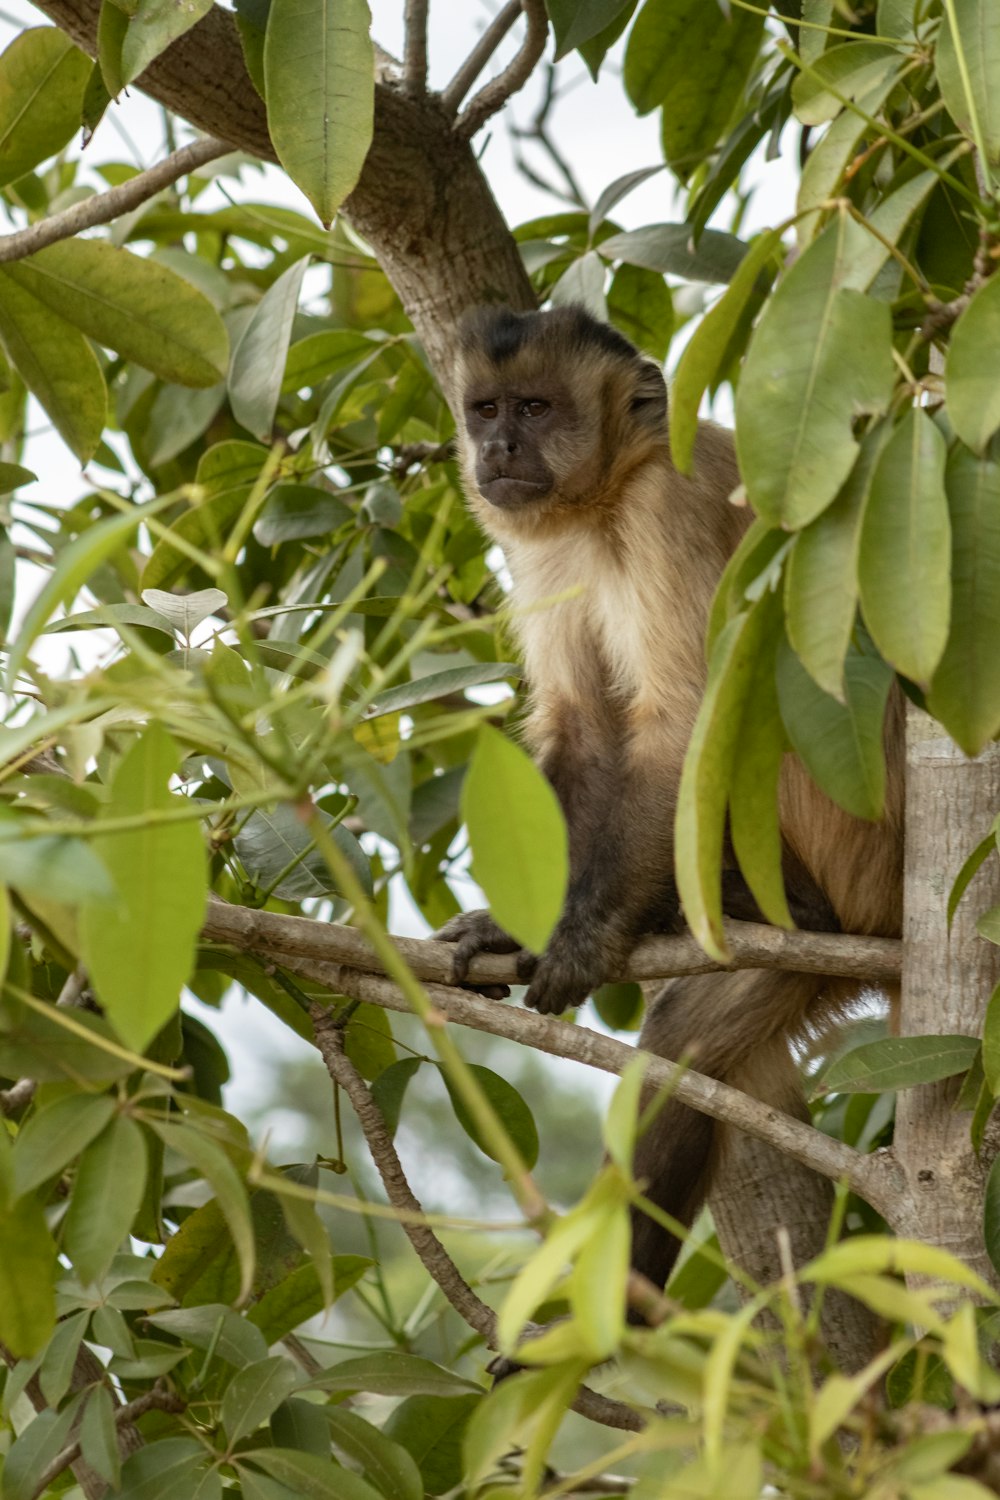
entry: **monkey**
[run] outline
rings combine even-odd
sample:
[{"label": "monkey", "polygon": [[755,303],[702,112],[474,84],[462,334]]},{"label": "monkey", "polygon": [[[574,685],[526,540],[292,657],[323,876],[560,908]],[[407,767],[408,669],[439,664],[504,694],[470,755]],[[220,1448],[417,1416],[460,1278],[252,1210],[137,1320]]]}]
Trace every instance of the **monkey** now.
[{"label": "monkey", "polygon": [[[678,931],[683,926],[674,874],[673,828],[683,759],[706,682],[704,643],[709,606],[720,575],[752,519],[748,508],[730,503],[740,479],[731,434],[712,423],[700,423],[692,475],[684,476],[670,463],[666,384],[661,369],[614,329],[573,305],[536,313],[487,308],[468,313],[459,328],[459,456],[467,502],[488,536],[503,548],[512,580],[513,625],[520,639],[530,695],[524,738],[559,799],[568,829],[570,875],[564,908],[543,954],[527,953],[482,910],[455,916],[438,935],[455,943],[453,978],[462,983],[477,951],[516,952],[527,1005],[547,1014],[578,1006],[601,984],[623,972],[637,938],[649,931]],[[799,1117],[807,1117],[790,1045],[842,1009],[859,986],[812,975],[740,970],[674,979],[650,1005],[638,1046],[667,1058],[691,1057],[694,1066]],[[793,757],[784,757],[779,790],[784,875],[792,918],[803,928],[898,936],[901,923],[902,849],[901,706],[892,699],[887,722],[887,799],[882,822],[865,823],[832,803]],[[650,1200],[689,1225],[708,1191],[718,1129],[709,1118],[669,1099],[638,1142],[633,1169]],[[663,1287],[681,1246],[651,1217],[633,1211],[632,1267]],[[731,857],[723,879],[726,914],[763,920]]]}]

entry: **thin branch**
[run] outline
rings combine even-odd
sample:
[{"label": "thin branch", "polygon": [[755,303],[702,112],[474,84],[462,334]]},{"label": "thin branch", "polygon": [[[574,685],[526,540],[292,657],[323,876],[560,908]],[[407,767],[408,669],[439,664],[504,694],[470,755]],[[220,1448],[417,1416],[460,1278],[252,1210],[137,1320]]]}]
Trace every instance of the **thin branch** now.
[{"label": "thin branch", "polygon": [[[7,1090],[0,1091],[0,1114],[7,1117],[16,1113],[29,1104],[37,1088],[37,1080],[27,1077],[18,1080]],[[57,1006],[63,1008],[74,1008],[82,1004],[85,998],[86,976],[83,970],[79,968],[69,974],[56,1001]]]},{"label": "thin branch", "polygon": [[512,61],[497,77],[487,82],[472,99],[455,122],[454,131],[460,139],[467,140],[526,83],[543,53],[548,35],[548,18],[543,0],[521,0],[527,23],[527,29],[521,48]]},{"label": "thin branch", "polygon": [[548,182],[532,168],[519,146],[515,150],[515,166],[534,185],[577,208],[587,212],[590,206],[569,164],[559,150],[548,130],[549,117],[557,99],[556,86],[556,68],[554,62],[546,65],[546,82],[542,101],[529,126],[521,128],[511,122],[509,129],[515,142],[535,141],[547,155],[564,182],[563,188],[554,182]]},{"label": "thin branch", "polygon": [[[727,967],[708,957],[690,934],[674,937],[646,937],[634,949],[624,973],[610,977],[623,981],[643,981],[745,968],[775,969],[853,978],[875,985],[898,979],[901,971],[901,945],[898,939],[783,930],[771,926],[727,920],[723,927],[733,962]],[[281,964],[289,956],[322,960],[382,973],[384,968],[357,929],[232,905],[213,897],[208,904],[202,937],[265,954]],[[413,972],[421,979],[446,984],[451,982],[453,945],[436,940],[393,937],[394,944]],[[468,982],[477,985],[518,984],[515,956],[483,954],[471,961]]]},{"label": "thin branch", "polygon": [[409,92],[419,95],[426,93],[427,73],[427,24],[428,0],[406,0],[404,25],[405,29],[404,54],[404,79]]},{"label": "thin branch", "polygon": [[502,41],[521,13],[521,0],[508,0],[490,23],[469,55],[441,94],[441,102],[448,115],[456,114],[462,101]]},{"label": "thin branch", "polygon": [[[497,1318],[493,1310],[473,1291],[436,1235],[422,1219],[423,1209],[409,1185],[383,1117],[366,1084],[344,1052],[344,1033],[327,1008],[316,1002],[311,1009],[316,1042],[331,1079],[345,1091],[355,1111],[391,1206],[402,1213],[399,1221],[426,1270],[464,1321],[484,1338],[488,1346],[495,1347]],[[582,1387],[572,1407],[581,1414],[610,1427],[640,1432],[647,1423],[641,1414],[629,1406]]]},{"label": "thin branch", "polygon": [[75,204],[63,211],[0,239],[0,263],[18,260],[58,241],[71,237],[85,229],[110,222],[125,212],[136,208],[179,179],[209,161],[234,150],[232,144],[213,137],[204,137],[184,146],[154,166],[119,185]]},{"label": "thin branch", "polygon": [[[156,1410],[178,1414],[186,1409],[186,1401],[162,1387],[156,1387],[129,1403],[118,1407],[114,1414],[116,1427],[135,1422],[148,1411]],[[78,1439],[60,1451],[40,1474],[28,1500],[38,1500],[57,1477],[81,1457],[81,1444]]]}]

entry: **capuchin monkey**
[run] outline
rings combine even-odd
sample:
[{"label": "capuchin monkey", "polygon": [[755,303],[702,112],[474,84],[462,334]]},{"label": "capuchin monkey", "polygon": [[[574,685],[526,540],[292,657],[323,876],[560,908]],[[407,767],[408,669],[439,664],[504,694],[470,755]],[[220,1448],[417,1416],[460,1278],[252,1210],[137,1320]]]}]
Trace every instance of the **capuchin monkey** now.
[{"label": "capuchin monkey", "polygon": [[[720,574],[752,517],[729,500],[739,480],[730,433],[702,423],[691,478],[670,464],[663,373],[618,333],[574,306],[543,313],[482,309],[466,317],[460,333],[460,456],[468,501],[484,530],[504,550],[513,582],[513,621],[521,642],[530,693],[525,739],[558,795],[569,831],[570,879],[564,909],[544,954],[517,953],[529,1007],[558,1014],[622,972],[639,936],[682,926],[674,875],[674,820],[683,759],[704,689],[706,616]],[[826,1023],[858,990],[857,984],[792,973],[746,971],[685,977],[670,982],[650,1008],[638,1045],[670,1059],[690,1055],[694,1067],[801,1117],[806,1108],[788,1044]],[[865,823],[833,805],[792,757],[786,757],[779,792],[785,880],[793,917],[805,929],[897,936],[901,921],[902,837],[901,709],[893,699],[886,736],[889,767],[886,815],[879,824]],[[711,1119],[670,1100],[639,1142],[634,1167],[650,1199],[689,1225],[707,1191],[715,1127]],[[519,946],[483,910],[454,917],[439,935],[455,942],[454,978],[461,983],[476,952],[518,952]],[[664,1229],[637,1211],[633,1216],[633,1266],[663,1286],[680,1246]],[[733,862],[723,881],[727,915],[763,920]]]}]

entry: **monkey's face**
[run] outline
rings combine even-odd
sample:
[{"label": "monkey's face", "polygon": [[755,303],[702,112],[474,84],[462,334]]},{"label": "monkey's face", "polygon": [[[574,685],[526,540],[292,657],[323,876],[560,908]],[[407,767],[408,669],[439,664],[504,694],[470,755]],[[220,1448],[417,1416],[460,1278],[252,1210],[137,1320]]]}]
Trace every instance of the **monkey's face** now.
[{"label": "monkey's face", "polygon": [[475,485],[486,502],[502,511],[537,505],[551,495],[557,480],[546,452],[567,424],[569,403],[564,392],[556,400],[552,391],[534,393],[531,384],[523,390],[496,379],[489,384],[473,385],[467,393],[464,412],[468,444],[473,454]]}]

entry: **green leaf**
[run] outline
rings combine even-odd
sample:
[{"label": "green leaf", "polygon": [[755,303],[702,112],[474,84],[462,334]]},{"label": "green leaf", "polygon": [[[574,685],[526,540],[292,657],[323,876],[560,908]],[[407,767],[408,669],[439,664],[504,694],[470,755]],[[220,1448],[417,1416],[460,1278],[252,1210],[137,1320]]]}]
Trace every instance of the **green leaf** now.
[{"label": "green leaf", "polygon": [[0,494],[6,494],[23,485],[37,480],[37,475],[19,463],[0,462]]},{"label": "green leaf", "polygon": [[648,0],[639,13],[629,39],[624,66],[625,89],[641,115],[662,105],[662,135],[665,159],[683,180],[696,163],[714,146],[730,122],[758,53],[764,18],[757,13],[691,0]]},{"label": "green leaf", "polygon": [[837,1059],[824,1074],[823,1084],[827,1092],[873,1093],[938,1081],[966,1071],[977,1057],[980,1045],[978,1038],[961,1035],[893,1037],[861,1045]]},{"label": "green leaf", "polygon": [[118,1115],[83,1153],[75,1177],[72,1196],[64,1227],[64,1244],[79,1279],[85,1286],[101,1280],[130,1230],[143,1198],[147,1169],[147,1148],[141,1127],[128,1116]]},{"label": "green leaf", "polygon": [[17,1358],[26,1358],[40,1352],[53,1332],[56,1318],[54,1279],[57,1266],[55,1245],[47,1226],[42,1205],[31,1195],[4,1206],[0,1216],[0,1340]]},{"label": "green leaf", "polygon": [[984,1200],[984,1241],[989,1259],[995,1270],[1000,1271],[1000,1156],[992,1164],[986,1186]]},{"label": "green leaf", "polygon": [[[503,1077],[483,1065],[469,1064],[468,1068],[482,1092],[505,1127],[508,1135],[515,1145],[529,1171],[537,1163],[539,1144],[537,1129],[531,1111],[517,1090]],[[500,1159],[489,1137],[483,1134],[446,1072],[442,1069],[442,1076],[447,1088],[456,1117],[466,1133],[485,1155],[496,1161]]]},{"label": "green leaf", "polygon": [[0,337],[10,360],[33,395],[38,399],[64,441],[82,464],[88,461],[97,449],[107,417],[107,391],[98,358],[85,338],[14,282],[7,267],[0,267]]},{"label": "green leaf", "polygon": [[221,549],[230,530],[246,503],[249,491],[245,488],[234,488],[221,491],[182,513],[170,526],[166,534],[160,537],[142,571],[140,585],[143,593],[153,588],[164,589],[189,572],[195,564],[188,554],[188,548],[195,548],[210,555]]},{"label": "green leaf", "polygon": [[493,728],[484,725],[479,728],[476,746],[462,790],[462,809],[472,847],[475,878],[483,888],[496,921],[521,944],[535,953],[542,953],[561,912],[568,882],[568,844],[565,822],[552,787],[524,751]]},{"label": "green leaf", "polygon": [[98,343],[154,372],[165,380],[193,387],[213,386],[225,373],[229,356],[228,335],[219,314],[205,296],[181,276],[154,261],[96,239],[67,239],[38,251],[26,259],[8,264],[6,274],[51,310]]},{"label": "green leaf", "polygon": [[368,716],[391,713],[442,697],[464,692],[466,689],[522,676],[521,668],[515,664],[503,662],[489,662],[466,667],[458,667],[424,675],[385,691],[373,701]]},{"label": "green leaf", "polygon": [[424,1487],[417,1465],[407,1450],[360,1416],[344,1407],[326,1407],[325,1414],[334,1446],[361,1469],[366,1478],[376,1485],[385,1500],[424,1500]]},{"label": "green leaf", "polygon": [[863,440],[859,456],[840,494],[829,508],[797,534],[785,571],[785,603],[786,629],[795,652],[819,687],[840,701],[844,701],[844,663],[855,622],[858,595],[857,564],[862,514],[885,433],[881,426]]},{"label": "green leaf", "polygon": [[138,77],[170,44],[196,24],[211,9],[212,0],[138,0],[122,45],[121,56],[122,84],[128,84]]},{"label": "green leaf", "polygon": [[993,277],[977,290],[952,330],[946,361],[947,410],[956,434],[977,453],[982,454],[991,437],[1000,430],[1000,281]]},{"label": "green leaf", "polygon": [[984,1020],[982,1042],[982,1062],[986,1082],[994,1098],[1000,1094],[1000,984],[994,990],[989,1001]]},{"label": "green leaf", "polygon": [[265,442],[270,442],[292,327],[309,258],[308,255],[290,266],[268,289],[254,311],[234,350],[229,380],[229,396],[234,415],[239,423]]},{"label": "green leaf", "polygon": [[990,162],[1000,162],[1000,14],[992,0],[950,0],[938,37],[935,62],[938,82],[948,111],[967,136],[984,149]]},{"label": "green leaf", "polygon": [[364,0],[272,0],[268,17],[264,59],[269,133],[279,160],[294,182],[306,195],[324,225],[329,226],[344,198],[356,184],[371,141],[374,103],[374,57],[369,31],[369,12]]},{"label": "green leaf", "polygon": [[329,535],[343,525],[354,520],[354,512],[336,495],[312,485],[278,484],[270,493],[253,527],[254,537],[263,546],[275,546],[287,541]]},{"label": "green leaf", "polygon": [[53,571],[28,610],[16,640],[11,648],[8,666],[8,684],[13,684],[26,659],[29,648],[58,607],[68,604],[108,558],[126,542],[145,519],[161,510],[170,497],[164,497],[146,506],[141,506],[128,513],[110,516],[95,523],[61,549]]},{"label": "green leaf", "polygon": [[226,606],[228,599],[224,591],[217,588],[208,588],[181,595],[151,588],[142,590],[142,597],[145,603],[162,617],[188,641],[195,628],[205,620]]},{"label": "green leaf", "polygon": [[116,883],[118,895],[115,905],[87,903],[81,909],[80,935],[85,964],[112,1024],[129,1046],[141,1052],[178,1008],[182,986],[192,972],[196,939],[203,921],[207,887],[205,851],[197,821],[157,822],[157,813],[182,809],[185,804],[168,789],[181,757],[164,728],[154,723],[134,744],[118,767],[107,812],[111,816],[147,818],[143,825],[132,830],[100,835],[94,846]]},{"label": "green leaf", "polygon": [[81,1453],[86,1463],[104,1478],[115,1489],[119,1488],[121,1465],[114,1414],[118,1405],[105,1385],[96,1385],[89,1394],[80,1428]]},{"label": "green leaf", "polygon": [[0,187],[13,181],[65,147],[80,126],[83,99],[91,68],[90,60],[56,27],[36,27],[21,32],[0,56]]},{"label": "green leaf", "polygon": [[59,1173],[94,1140],[109,1123],[115,1112],[115,1101],[107,1095],[89,1095],[74,1092],[51,1102],[29,1118],[18,1134],[12,1158],[16,1188],[19,1195],[32,1191]]},{"label": "green leaf", "polygon": [[665,361],[674,325],[673,303],[670,292],[662,276],[657,273],[623,263],[615,272],[607,297],[608,318],[629,340],[660,364]]},{"label": "green leaf", "polygon": [[[263,1294],[247,1312],[247,1319],[261,1330],[269,1346],[297,1328],[304,1322],[317,1315],[352,1288],[373,1264],[369,1258],[355,1255],[339,1255],[331,1258],[334,1291],[332,1298],[326,1298],[315,1265],[311,1262],[299,1267],[283,1280]],[[287,1198],[282,1201],[285,1209],[292,1200]]]},{"label": "green leaf", "polygon": [[17,837],[18,829],[16,820],[0,814],[0,856],[6,881],[18,890],[42,895],[51,900],[75,904],[85,899],[106,902],[114,897],[114,888],[105,865],[85,840],[63,836]]},{"label": "green leaf", "polygon": [[239,1291],[239,1301],[245,1300],[253,1284],[256,1250],[252,1218],[245,1184],[223,1148],[191,1125],[173,1122],[153,1125],[166,1146],[187,1160],[210,1185],[228,1225],[241,1266],[241,1285]]},{"label": "green leaf", "polygon": [[885,78],[900,68],[900,55],[897,49],[878,41],[858,38],[844,44],[828,48],[808,69],[797,76],[792,87],[792,98],[796,116],[802,123],[814,126],[824,124],[834,119],[844,107],[843,99],[856,100],[878,88]]},{"label": "green leaf", "polygon": [[448,1397],[428,1395],[413,1396],[399,1403],[391,1413],[383,1429],[385,1434],[404,1447],[418,1464],[425,1488],[430,1495],[438,1496],[457,1488],[464,1477],[463,1440],[471,1414],[481,1403],[482,1396],[468,1394]]},{"label": "green leaf", "polygon": [[1000,634],[1000,443],[994,443],[984,457],[977,458],[959,443],[949,453],[944,477],[951,522],[951,616],[947,643],[931,682],[927,705],[969,757],[978,755],[1000,729],[1000,652],[996,649]]},{"label": "green leaf", "polygon": [[740,380],[736,404],[736,445],[751,504],[763,518],[793,530],[805,525],[832,503],[853,466],[859,449],[851,427],[860,412],[881,412],[887,405],[894,383],[890,307],[842,287],[845,214],[802,254],[779,283],[754,333]]},{"label": "green leaf", "polygon": [[120,625],[147,628],[159,631],[173,638],[175,633],[170,621],[153,609],[142,605],[120,604],[100,605],[95,609],[80,612],[57,620],[45,627],[44,635],[68,631],[87,630]]},{"label": "green leaf", "polygon": [[731,340],[763,268],[780,253],[781,232],[773,229],[755,239],[737,268],[725,293],[700,321],[686,346],[670,391],[669,414],[672,461],[682,473],[689,473],[697,432],[700,403],[706,390],[717,381]]},{"label": "green leaf", "polygon": [[421,1058],[407,1057],[392,1063],[381,1072],[371,1085],[371,1094],[381,1113],[390,1138],[394,1137],[397,1129],[404,1096],[409,1083],[421,1065]]},{"label": "green leaf", "polygon": [[155,1327],[161,1328],[182,1342],[200,1350],[210,1350],[226,1363],[237,1368],[265,1359],[268,1351],[261,1332],[253,1323],[223,1304],[202,1304],[191,1308],[171,1309],[150,1314],[148,1321]]},{"label": "green leaf", "polygon": [[[250,881],[262,888],[273,887],[275,896],[295,901],[336,892],[335,877],[294,807],[281,802],[273,811],[254,810],[234,839],[234,846]],[[317,816],[349,863],[367,893],[371,894],[372,882],[370,865],[355,837],[341,825],[335,825],[328,814],[320,812]]]},{"label": "green leaf", "polygon": [[378,1491],[358,1476],[340,1467],[327,1458],[293,1449],[270,1448],[246,1452],[241,1455],[241,1463],[251,1461],[271,1476],[292,1488],[299,1500],[386,1500]]},{"label": "green leaf", "polygon": [[216,1481],[214,1490],[204,1483],[210,1476],[205,1470],[205,1451],[201,1443],[186,1437],[170,1437],[149,1444],[130,1456],[122,1466],[121,1500],[215,1500],[222,1493],[217,1474],[212,1470],[211,1477]]},{"label": "green leaf", "polygon": [[633,982],[605,984],[593,993],[592,1002],[597,1013],[606,1026],[613,1030],[637,1030],[641,1024],[644,1011],[644,1000],[640,986]]},{"label": "green leaf", "polygon": [[881,817],[885,793],[885,766],[882,732],[886,703],[894,675],[879,658],[850,652],[845,663],[845,703],[841,703],[818,687],[786,642],[778,650],[776,678],[781,712],[791,743],[818,785],[839,805],[855,816],[873,820]]},{"label": "green leaf", "polygon": [[947,450],[945,440],[936,424],[921,408],[910,407],[881,451],[873,474],[862,524],[858,563],[860,594],[866,623],[882,655],[905,676],[924,686],[929,682],[946,646],[951,604],[951,533],[944,479]]},{"label": "green leaf", "polygon": [[949,892],[947,911],[947,919],[949,928],[959,904],[973,878],[990,854],[997,852],[997,835],[995,825],[969,855],[964,862]]},{"label": "green leaf", "polygon": [[331,375],[355,363],[361,364],[379,348],[383,336],[376,332],[363,332],[351,329],[327,329],[298,340],[289,347],[281,388],[285,392],[314,389],[329,379]]},{"label": "green leaf", "polygon": [[547,0],[546,8],[555,34],[555,57],[556,61],[597,36],[614,22],[621,12],[627,8],[629,0]]},{"label": "green leaf", "polygon": [[282,1401],[303,1382],[304,1378],[300,1370],[285,1357],[272,1356],[258,1362],[245,1366],[234,1374],[223,1396],[220,1414],[222,1424],[232,1446],[264,1424]]},{"label": "green leaf", "polygon": [[775,680],[775,657],[778,623],[775,610],[770,635],[756,656],[747,692],[729,790],[730,833],[739,866],[762,913],[770,923],[788,928],[795,926],[787,904],[782,869],[783,844],[779,820],[778,783],[787,740],[780,713]]},{"label": "green leaf", "polygon": [[676,816],[676,864],[678,888],[686,919],[693,935],[706,952],[723,963],[729,959],[722,928],[721,869],[728,792],[744,722],[744,711],[754,677],[755,665],[773,611],[765,601],[728,622],[714,644],[707,686],[685,755]]},{"label": "green leaf", "polygon": [[426,1395],[453,1396],[469,1393],[482,1394],[481,1387],[424,1358],[399,1351],[384,1351],[339,1362],[323,1371],[310,1382],[311,1386],[332,1394],[362,1391],[373,1394],[399,1396]]},{"label": "green leaf", "polygon": [[976,921],[976,929],[978,933],[992,943],[1000,945],[1000,905],[995,905],[980,915]]},{"label": "green leaf", "polygon": [[619,1346],[625,1329],[626,1298],[631,1234],[628,1211],[625,1202],[608,1202],[580,1251],[571,1275],[568,1288],[573,1315],[587,1352],[597,1361],[611,1356]]},{"label": "green leaf", "polygon": [[610,236],[597,247],[599,254],[609,260],[618,260],[662,274],[673,274],[690,280],[714,283],[731,281],[746,252],[746,244],[733,235],[706,229],[695,244],[688,224],[660,223]]}]

